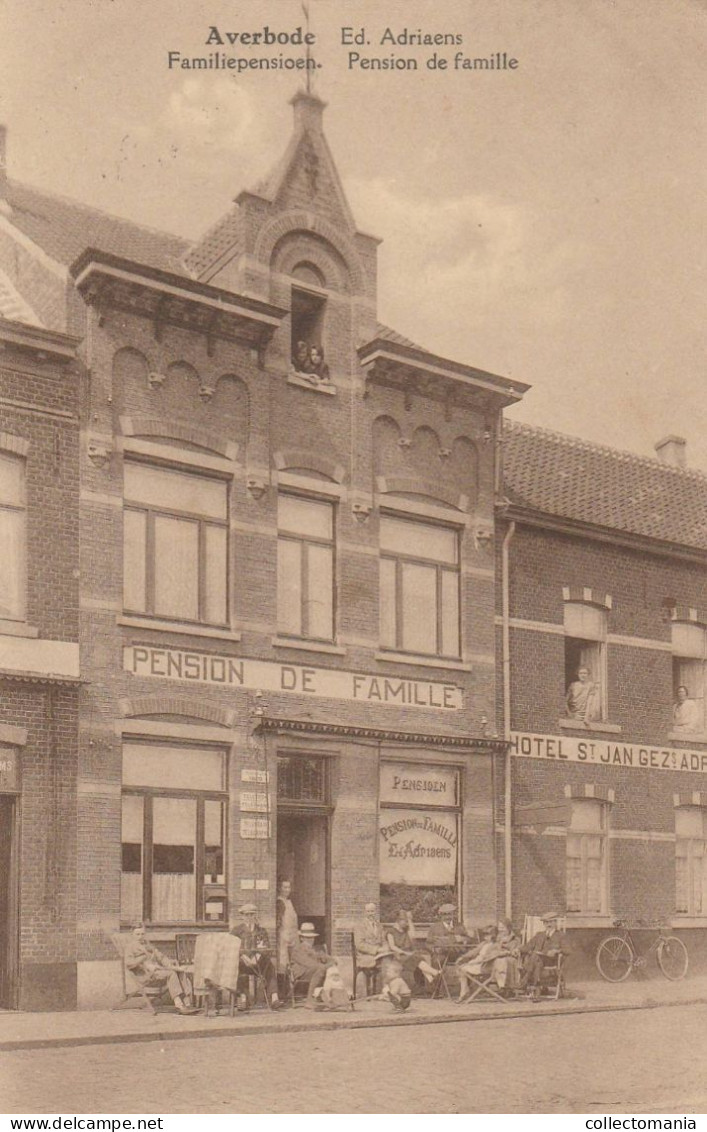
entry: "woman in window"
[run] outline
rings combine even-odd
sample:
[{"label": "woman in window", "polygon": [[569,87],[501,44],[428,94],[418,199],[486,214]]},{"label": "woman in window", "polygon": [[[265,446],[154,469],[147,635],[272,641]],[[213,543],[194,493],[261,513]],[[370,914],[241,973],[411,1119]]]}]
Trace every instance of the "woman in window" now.
[{"label": "woman in window", "polygon": [[591,677],[589,670],[586,666],[581,666],[577,674],[577,680],[570,683],[566,697],[566,702],[568,717],[588,723],[601,717],[601,710],[599,686]]}]

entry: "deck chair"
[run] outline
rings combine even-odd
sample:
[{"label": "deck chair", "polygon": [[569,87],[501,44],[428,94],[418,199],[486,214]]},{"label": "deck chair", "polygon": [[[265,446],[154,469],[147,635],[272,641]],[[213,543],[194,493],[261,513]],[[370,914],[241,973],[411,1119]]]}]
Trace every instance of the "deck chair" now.
[{"label": "deck chair", "polygon": [[[538,995],[543,998],[551,998],[557,1000],[565,996],[566,990],[564,967],[566,957],[562,953],[545,959],[537,989]],[[521,937],[523,945],[544,927],[544,921],[538,917],[525,915]],[[565,919],[561,917],[557,919],[560,932],[565,930]]]},{"label": "deck chair", "polygon": [[466,977],[473,989],[465,1001],[467,1003],[477,1000],[494,1000],[505,1004],[507,1000],[501,993],[495,981],[493,969],[493,961],[488,964],[484,964],[484,968],[478,976],[466,972]]},{"label": "deck chair", "polygon": [[120,959],[123,990],[123,998],[111,1009],[120,1009],[131,999],[140,998],[152,1014],[158,1014],[156,1002],[162,998],[164,991],[159,987],[145,987],[140,982],[126,966],[125,961],[125,950],[130,937],[126,934],[111,933],[111,941]]}]

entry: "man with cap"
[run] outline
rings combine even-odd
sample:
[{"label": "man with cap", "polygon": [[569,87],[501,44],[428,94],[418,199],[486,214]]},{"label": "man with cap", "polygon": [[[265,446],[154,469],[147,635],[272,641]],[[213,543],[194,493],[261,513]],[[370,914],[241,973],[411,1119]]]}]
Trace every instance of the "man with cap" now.
[{"label": "man with cap", "polygon": [[542,973],[544,967],[553,965],[560,953],[565,956],[569,954],[565,933],[558,930],[559,915],[551,910],[540,917],[545,927],[532,936],[520,949],[523,960],[523,966],[520,982],[520,990],[530,989],[537,994],[542,983]]},{"label": "man with cap", "polygon": [[293,978],[297,981],[305,979],[309,979],[307,1006],[311,1009],[316,1003],[314,992],[324,984],[327,968],[337,965],[335,959],[318,953],[314,949],[314,942],[317,937],[317,933],[312,923],[304,922],[299,929],[299,941],[290,947],[290,967]]},{"label": "man with cap", "polygon": [[443,903],[438,910],[439,919],[431,924],[427,938],[427,944],[434,951],[448,951],[458,949],[460,945],[467,945],[473,938],[462,923],[456,919],[456,907],[450,903]]},{"label": "man with cap", "polygon": [[239,968],[243,975],[257,975],[263,984],[272,1008],[277,1010],[282,1004],[278,994],[277,974],[270,952],[270,944],[267,932],[257,923],[257,909],[254,904],[246,903],[237,910],[243,919],[230,929],[230,934],[239,937],[241,941]]}]

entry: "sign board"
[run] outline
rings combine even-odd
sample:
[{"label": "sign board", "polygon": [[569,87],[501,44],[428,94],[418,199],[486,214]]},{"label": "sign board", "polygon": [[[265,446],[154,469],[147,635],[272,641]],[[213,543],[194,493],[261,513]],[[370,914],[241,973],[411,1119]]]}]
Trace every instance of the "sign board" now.
[{"label": "sign board", "polygon": [[240,839],[268,839],[271,835],[271,823],[269,819],[265,818],[240,818]]},{"label": "sign board", "polygon": [[541,761],[570,762],[630,768],[707,773],[707,751],[682,750],[655,746],[618,742],[614,739],[605,740],[513,732],[511,736],[511,752],[518,757],[534,758]]},{"label": "sign board", "polygon": [[265,769],[245,768],[241,768],[241,782],[248,783],[264,784],[269,782],[270,776],[269,771]]},{"label": "sign board", "polygon": [[254,792],[248,791],[241,791],[239,797],[240,811],[246,811],[266,813],[272,809],[268,797],[267,793]]},{"label": "sign board", "polygon": [[458,834],[458,819],[455,813],[426,812],[418,810],[393,809],[380,812],[379,823],[380,842],[379,847],[380,883],[425,886],[453,885],[456,881]]},{"label": "sign board", "polygon": [[450,808],[459,804],[459,772],[456,768],[442,767],[430,767],[418,764],[387,762],[380,765],[380,803],[395,803],[420,804]]},{"label": "sign board", "polygon": [[325,669],[146,645],[125,647],[123,668],[136,676],[232,688],[259,689],[264,691],[293,693],[304,696],[323,697],[395,707],[424,708],[442,711],[456,711],[463,707],[461,688],[454,684],[369,674],[337,669]]},{"label": "sign board", "polygon": [[0,745],[0,793],[20,793],[20,758],[19,749],[14,746]]}]

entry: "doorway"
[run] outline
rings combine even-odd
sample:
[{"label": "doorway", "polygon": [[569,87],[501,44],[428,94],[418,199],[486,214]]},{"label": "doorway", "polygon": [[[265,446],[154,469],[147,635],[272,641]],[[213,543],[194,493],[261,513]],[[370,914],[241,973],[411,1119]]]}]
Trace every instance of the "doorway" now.
[{"label": "doorway", "polygon": [[18,963],[17,894],[16,843],[16,800],[13,796],[0,794],[0,1008],[11,1009],[16,1008]]},{"label": "doorway", "polygon": [[289,812],[279,808],[277,830],[277,870],[279,880],[290,879],[293,889],[293,902],[297,911],[299,922],[312,922],[318,934],[318,943],[329,944],[328,921],[329,898],[328,885],[329,868],[328,833],[328,815]]}]

